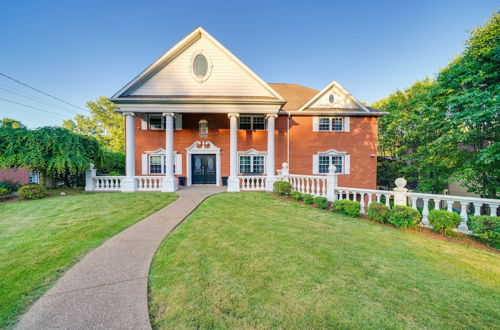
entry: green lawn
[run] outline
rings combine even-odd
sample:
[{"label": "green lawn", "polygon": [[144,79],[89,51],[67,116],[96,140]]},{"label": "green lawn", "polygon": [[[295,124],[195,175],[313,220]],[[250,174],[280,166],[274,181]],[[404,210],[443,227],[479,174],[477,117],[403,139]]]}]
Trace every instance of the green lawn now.
[{"label": "green lawn", "polygon": [[196,210],[163,242],[155,257],[150,273],[150,312],[154,328],[338,328],[345,329],[372,328],[406,328],[491,329],[500,327],[500,254],[435,239],[303,206],[262,193],[226,193],[209,198]]},{"label": "green lawn", "polygon": [[94,193],[48,198],[40,200],[6,203],[0,204],[0,328],[9,327],[15,323],[18,316],[23,312],[38,298],[72,265],[86,253],[101,244],[107,239],[175,200],[178,195],[161,193],[137,193],[133,194],[113,193]]}]

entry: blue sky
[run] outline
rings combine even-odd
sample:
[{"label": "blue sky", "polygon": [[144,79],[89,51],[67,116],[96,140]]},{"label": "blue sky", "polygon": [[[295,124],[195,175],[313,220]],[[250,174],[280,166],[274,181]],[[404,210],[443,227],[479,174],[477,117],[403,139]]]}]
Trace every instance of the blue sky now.
[{"label": "blue sky", "polygon": [[[370,103],[386,96],[395,90],[407,87],[416,80],[434,75],[462,50],[469,31],[484,22],[498,6],[498,2],[486,0],[421,1],[229,1],[58,1],[1,1],[0,6],[0,72],[8,75],[83,108],[86,101],[102,96],[112,95],[198,25],[203,27],[267,82],[299,83],[320,90],[332,80],[336,80],[360,100]],[[18,119],[32,127],[43,125],[55,125],[81,111],[68,105],[57,102],[8,80],[0,76],[0,98],[53,112],[49,113],[0,100],[0,118],[6,116]]]}]

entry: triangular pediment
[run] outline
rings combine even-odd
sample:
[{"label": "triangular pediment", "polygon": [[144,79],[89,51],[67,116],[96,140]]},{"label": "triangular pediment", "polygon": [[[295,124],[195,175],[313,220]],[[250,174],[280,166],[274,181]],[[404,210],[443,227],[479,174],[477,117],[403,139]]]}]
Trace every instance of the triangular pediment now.
[{"label": "triangular pediment", "polygon": [[336,111],[340,110],[370,112],[367,108],[353,96],[349,93],[341,86],[337,82],[333,81],[298,110],[301,111]]},{"label": "triangular pediment", "polygon": [[[256,98],[283,101],[282,97],[201,27],[199,27],[174,46],[143,72],[113,96],[112,100],[135,99],[147,99],[176,98],[180,99],[193,98]],[[193,67],[194,59],[198,54],[202,54],[207,60],[208,74],[202,79],[195,75]]]}]

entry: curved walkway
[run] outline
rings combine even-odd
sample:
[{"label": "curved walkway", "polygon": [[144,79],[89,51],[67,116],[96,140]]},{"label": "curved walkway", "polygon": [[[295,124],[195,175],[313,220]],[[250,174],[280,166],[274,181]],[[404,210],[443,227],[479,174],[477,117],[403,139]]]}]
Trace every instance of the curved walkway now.
[{"label": "curved walkway", "polygon": [[148,271],[155,252],[166,235],[171,231],[207,197],[225,191],[222,187],[192,187],[178,190],[179,197],[176,201],[125,230],[91,252],[69,270],[43,297],[38,300],[22,318],[17,328],[26,329],[151,329],[148,310]]}]

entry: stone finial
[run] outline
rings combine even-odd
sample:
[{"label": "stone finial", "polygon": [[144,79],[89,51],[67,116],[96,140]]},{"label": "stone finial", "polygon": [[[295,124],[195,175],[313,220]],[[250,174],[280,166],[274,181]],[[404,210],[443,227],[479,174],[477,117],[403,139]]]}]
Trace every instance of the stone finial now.
[{"label": "stone finial", "polygon": [[90,162],[89,167],[91,170],[94,169],[95,166],[92,162],[91,164]]},{"label": "stone finial", "polygon": [[399,188],[404,188],[406,186],[407,182],[407,180],[403,178],[397,178],[395,181],[395,183],[398,189]]},{"label": "stone finial", "polygon": [[334,165],[329,165],[329,174],[335,174],[336,172],[336,166]]},{"label": "stone finial", "polygon": [[284,169],[288,169],[288,163],[287,162],[283,162],[282,164],[282,168]]}]

